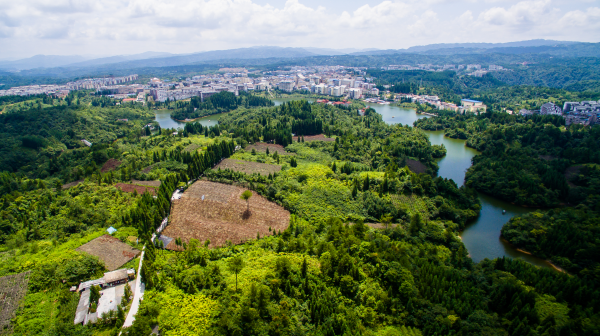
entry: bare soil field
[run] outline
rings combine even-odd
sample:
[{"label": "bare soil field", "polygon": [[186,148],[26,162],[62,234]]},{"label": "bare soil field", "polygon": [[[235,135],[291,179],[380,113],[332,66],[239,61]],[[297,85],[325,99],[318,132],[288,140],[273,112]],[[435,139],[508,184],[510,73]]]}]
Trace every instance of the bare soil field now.
[{"label": "bare soil field", "polygon": [[255,162],[232,159],[225,159],[212,169],[230,169],[234,171],[241,172],[248,174],[258,173],[262,175],[268,175],[277,172],[281,171],[281,166],[277,165],[268,164]]},{"label": "bare soil field", "polygon": [[154,167],[157,164],[153,164],[147,167],[142,170],[142,173],[145,174],[149,173]]},{"label": "bare soil field", "polygon": [[258,152],[266,152],[267,147],[268,148],[271,155],[276,152],[279,154],[291,155],[295,155],[297,154],[285,151],[285,149],[282,145],[265,143],[258,142],[245,148],[246,151],[250,151],[254,149]]},{"label": "bare soil field", "polygon": [[[320,134],[318,135],[304,136],[305,143],[307,141],[335,141],[335,138],[329,138],[324,135],[324,134]],[[298,136],[294,136],[293,139],[294,143],[298,141]]]},{"label": "bare soil field", "polygon": [[101,260],[103,261],[107,269],[110,271],[116,270],[124,264],[136,257],[141,252],[122,242],[117,238],[106,234],[91,241],[75,249],[80,252],[85,252],[91,255],[97,256]]},{"label": "bare soil field", "polygon": [[62,189],[64,190],[75,186],[86,181],[83,180],[80,180],[72,182],[62,185]]},{"label": "bare soil field", "polygon": [[0,277],[0,335],[7,335],[12,334],[12,328],[10,324],[12,317],[13,319],[21,301],[27,292],[29,277],[31,271],[28,272]]},{"label": "bare soil field", "polygon": [[116,169],[121,163],[122,162],[115,159],[111,158],[102,166],[101,171],[103,173]]},{"label": "bare soil field", "polygon": [[131,183],[136,185],[152,187],[158,188],[161,184],[161,181],[148,181],[132,180]]},{"label": "bare soil field", "polygon": [[407,165],[412,172],[415,173],[419,174],[420,173],[424,173],[427,171],[427,167],[422,163],[421,162],[416,160],[408,159],[406,162]]},{"label": "bare soil field", "polygon": [[[372,228],[377,229],[384,229],[386,228],[385,224],[381,223],[366,223],[366,225]],[[401,225],[399,224],[390,224],[389,223],[388,228],[396,228],[394,227]]]},{"label": "bare soil field", "polygon": [[144,186],[129,184],[122,183],[118,183],[114,186],[124,192],[128,192],[131,193],[135,190],[138,194],[142,194],[147,191],[152,195],[156,195],[156,188],[148,186]]},{"label": "bare soil field", "polygon": [[254,192],[249,201],[249,213],[247,209],[247,203],[239,197],[247,189],[235,186],[202,180],[196,182],[185,191],[180,200],[173,200],[170,221],[162,235],[174,239],[165,247],[172,250],[178,250],[174,238],[180,238],[187,243],[191,239],[197,239],[202,242],[210,240],[209,247],[217,247],[224,246],[227,240],[237,244],[257,237],[257,233],[262,237],[271,235],[276,231],[284,231],[289,225],[290,214],[284,208],[268,200]]}]

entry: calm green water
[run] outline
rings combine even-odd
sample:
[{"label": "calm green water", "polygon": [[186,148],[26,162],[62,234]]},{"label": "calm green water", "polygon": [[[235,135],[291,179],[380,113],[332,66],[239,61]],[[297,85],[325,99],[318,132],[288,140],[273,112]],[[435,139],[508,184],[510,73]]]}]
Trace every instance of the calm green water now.
[{"label": "calm green water", "polygon": [[[170,116],[170,111],[166,110],[156,110],[155,113],[155,119],[159,124],[161,128],[173,128],[177,129],[178,128],[183,129],[185,122],[180,122],[173,120]],[[215,115],[206,117],[196,120],[196,121],[201,123],[204,126],[213,126],[217,124],[219,119],[222,114]]]},{"label": "calm green water", "polygon": [[382,117],[383,121],[389,124],[397,124],[399,123],[405,125],[413,126],[414,121],[419,120],[417,119],[427,118],[427,116],[417,114],[414,109],[408,109],[390,105],[383,105],[371,103],[366,103],[367,106],[371,107],[377,111]]},{"label": "calm green water", "polygon": [[[501,257],[519,258],[539,266],[551,267],[546,261],[518,251],[508,243],[500,239],[501,227],[514,216],[521,215],[533,211],[532,209],[516,206],[483,194],[479,194],[482,207],[479,218],[464,229],[461,235],[463,242],[467,248],[473,261],[478,262],[486,258],[491,259]],[[426,131],[431,143],[439,145],[443,144],[447,150],[446,156],[438,161],[439,168],[438,175],[445,178],[453,179],[459,187],[463,185],[466,171],[471,165],[471,159],[479,152],[466,146],[466,141],[448,138],[444,136],[442,131]],[[414,110],[407,110],[395,106],[374,104],[368,104],[383,116],[383,120],[389,123],[399,123],[411,125],[416,120],[427,116],[417,115]],[[506,209],[505,215],[501,212]]]}]

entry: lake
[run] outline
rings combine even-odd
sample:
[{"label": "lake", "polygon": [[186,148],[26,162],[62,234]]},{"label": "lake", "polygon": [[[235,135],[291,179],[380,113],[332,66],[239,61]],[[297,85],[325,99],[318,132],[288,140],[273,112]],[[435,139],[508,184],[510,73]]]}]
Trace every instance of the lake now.
[{"label": "lake", "polygon": [[[170,110],[155,110],[155,119],[159,124],[162,129],[168,128],[183,129],[185,122],[180,122],[172,119],[170,115]],[[209,116],[196,120],[196,122],[200,122],[203,126],[213,126],[217,124],[219,117],[224,114],[213,115]]]}]

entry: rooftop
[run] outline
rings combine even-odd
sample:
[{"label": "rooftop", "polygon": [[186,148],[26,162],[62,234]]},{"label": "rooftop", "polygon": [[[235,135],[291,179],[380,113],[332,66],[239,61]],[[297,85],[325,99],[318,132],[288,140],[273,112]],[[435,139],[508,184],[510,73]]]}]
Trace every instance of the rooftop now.
[{"label": "rooftop", "polygon": [[463,99],[460,101],[475,103],[481,103],[483,102],[475,100],[467,99]]}]

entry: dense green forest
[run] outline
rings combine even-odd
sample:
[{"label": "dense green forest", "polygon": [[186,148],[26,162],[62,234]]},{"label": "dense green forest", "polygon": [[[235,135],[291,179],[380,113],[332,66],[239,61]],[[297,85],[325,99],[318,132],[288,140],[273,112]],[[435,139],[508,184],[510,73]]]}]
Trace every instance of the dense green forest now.
[{"label": "dense green forest", "polygon": [[[95,172],[108,158],[116,155],[111,144],[119,138],[139,138],[143,132],[142,126],[153,120],[153,113],[136,105],[124,105],[107,108],[95,107],[88,104],[89,96],[83,97],[68,97],[63,101],[52,100],[50,105],[46,105],[40,100],[25,109],[0,115],[0,138],[3,144],[0,148],[0,171],[17,172],[33,178],[59,177],[64,181],[76,180],[84,176],[88,176]],[[90,148],[81,141],[86,140],[93,144]]]},{"label": "dense green forest", "polygon": [[[67,100],[42,101],[42,96],[23,101],[16,111],[3,114],[2,133],[8,144],[0,177],[0,275],[32,271],[28,292],[14,322],[14,335],[118,335],[124,316],[122,309],[88,326],[72,325],[78,297],[67,289],[74,284],[100,276],[105,270],[99,259],[74,251],[77,247],[103,234],[109,225],[118,229],[116,236],[131,245],[147,247],[141,274],[147,289],[134,325],[122,332],[127,335],[149,335],[157,325],[162,335],[595,335],[600,334],[600,289],[598,283],[597,237],[598,128],[566,127],[558,118],[526,118],[495,112],[474,116],[445,116],[420,120],[415,127],[387,124],[371,109],[363,117],[356,111],[364,105],[356,102],[347,107],[295,101],[272,107],[268,100],[246,95],[210,102],[229,110],[214,127],[189,122],[179,133],[150,124],[153,114],[148,108],[131,104],[111,106],[86,93],[75,93]],[[289,229],[239,244],[209,249],[207,242],[188,241],[178,253],[151,243],[151,234],[170,212],[172,192],[198,177],[216,182],[243,186],[286,208],[292,214]],[[571,275],[508,259],[485,260],[475,265],[458,235],[481,211],[477,190],[532,205],[578,204],[577,208],[554,210],[512,220],[502,233],[510,242],[563,266]],[[445,147],[432,145],[422,129],[443,129],[449,137],[466,138],[469,145],[481,151],[467,175],[467,183],[459,189],[454,181],[438,177],[436,160],[446,155]],[[265,176],[212,168],[225,158],[280,166],[280,171]],[[115,182],[132,184],[140,181],[161,181],[155,195],[126,193],[115,187]],[[247,149],[259,141],[285,146],[285,152],[260,152]],[[304,136],[323,134],[326,141],[304,141]],[[65,190],[61,184],[77,180],[86,180]],[[186,102],[201,111],[204,102]],[[81,143],[81,138],[94,143],[90,148]],[[390,83],[402,83],[401,79],[389,77]],[[14,159],[11,150],[24,153]],[[137,236],[139,244],[126,239]],[[126,265],[135,268],[137,259]]]},{"label": "dense green forest", "polygon": [[171,117],[177,120],[195,119],[201,117],[230,111],[242,106],[246,108],[265,106],[271,106],[274,104],[269,99],[253,95],[245,94],[241,93],[238,97],[233,92],[223,91],[207,98],[206,101],[202,102],[200,97],[193,97],[188,101],[176,102],[176,109],[171,113]]},{"label": "dense green forest", "polygon": [[483,192],[519,205],[548,207],[564,203],[577,204],[585,198],[580,188],[569,188],[565,174],[568,168],[576,165],[588,163],[599,163],[600,157],[597,151],[600,145],[600,128],[596,127],[591,128],[578,125],[564,128],[564,118],[548,116],[527,117],[490,112],[476,116],[472,115],[446,115],[435,118],[418,120],[414,125],[427,130],[445,130],[445,135],[454,138],[467,139],[467,145],[483,152],[473,158],[473,166],[467,171],[466,184]]},{"label": "dense green forest", "polygon": [[[148,290],[136,323],[125,332],[130,335],[147,335],[154,325],[159,325],[167,336],[185,333],[227,335],[284,334],[331,335],[343,334],[392,335],[414,334],[433,335],[459,334],[464,335],[498,334],[515,335],[594,334],[598,332],[598,288],[596,282],[536,267],[523,262],[500,259],[473,265],[456,233],[479,210],[475,194],[467,187],[457,188],[453,182],[425,174],[415,174],[402,167],[402,156],[389,156],[386,163],[338,154],[343,144],[357,142],[355,136],[362,134],[358,120],[369,120],[340,108],[313,104],[310,109],[329,125],[333,114],[332,135],[341,140],[334,142],[294,142],[285,148],[296,155],[237,152],[231,158],[268,163],[283,162],[284,169],[274,176],[248,175],[227,170],[207,170],[207,179],[224,183],[242,183],[294,212],[289,229],[274,236],[210,250],[203,247],[203,242],[191,241],[183,253],[150,249],[150,262],[144,272]],[[370,122],[371,130],[365,136],[371,147],[389,146],[419,130],[400,126],[389,126],[373,118]],[[262,113],[234,112],[224,120],[221,129],[233,135],[237,125],[245,125],[235,136],[252,138],[250,131],[262,127]],[[390,210],[390,228],[373,229],[363,223]],[[272,109],[268,124],[289,121],[286,109]],[[337,171],[343,161],[361,168],[357,171]],[[384,212],[375,212],[377,203],[382,203]],[[304,103],[294,103],[300,111]]]},{"label": "dense green forest", "polygon": [[518,218],[514,218],[502,228],[502,235],[513,244],[541,257],[550,259],[556,264],[573,273],[600,279],[600,240],[600,207],[598,191],[600,187],[600,170],[596,163],[571,167],[568,176],[570,199],[581,204],[573,208],[560,208],[537,212]]}]

